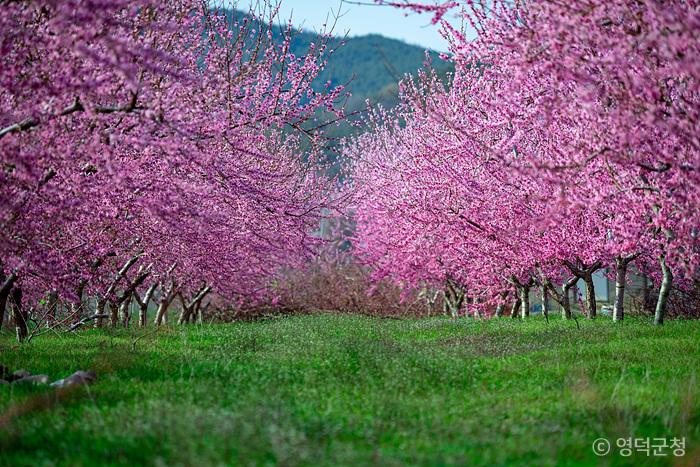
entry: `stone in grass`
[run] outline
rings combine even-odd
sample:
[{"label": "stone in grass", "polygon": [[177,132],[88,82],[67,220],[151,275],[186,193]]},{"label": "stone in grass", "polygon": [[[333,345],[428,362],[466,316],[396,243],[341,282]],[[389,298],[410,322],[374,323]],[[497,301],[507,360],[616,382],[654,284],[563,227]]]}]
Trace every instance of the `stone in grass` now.
[{"label": "stone in grass", "polygon": [[51,383],[51,386],[54,387],[61,388],[73,385],[84,385],[89,384],[95,381],[96,375],[94,371],[77,371],[69,376]]},{"label": "stone in grass", "polygon": [[44,385],[48,384],[49,380],[48,375],[40,374],[42,375],[29,375],[16,380],[12,383],[16,385],[29,384],[40,385]]},{"label": "stone in grass", "polygon": [[21,369],[16,371],[8,378],[6,379],[10,382],[18,381],[18,380],[31,376],[30,372],[24,369]]}]

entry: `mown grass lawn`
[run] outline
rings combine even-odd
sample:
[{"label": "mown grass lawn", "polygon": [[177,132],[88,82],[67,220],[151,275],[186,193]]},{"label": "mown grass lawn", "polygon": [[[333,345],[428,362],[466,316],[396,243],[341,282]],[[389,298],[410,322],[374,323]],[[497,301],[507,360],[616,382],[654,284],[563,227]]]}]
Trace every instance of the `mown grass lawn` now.
[{"label": "mown grass lawn", "polygon": [[[700,322],[668,322],[662,329],[651,326],[647,319],[629,319],[617,326],[605,318],[580,324],[555,320],[548,324],[541,321],[451,319],[392,320],[329,314],[320,314],[246,323],[139,330],[92,330],[72,335],[42,336],[19,348],[7,332],[0,337],[0,363],[59,379],[79,369],[94,369],[99,381],[90,387],[60,393],[47,388],[0,386],[0,462],[4,465],[94,465],[98,464],[163,465],[446,465],[698,465],[700,461],[700,394],[697,388],[700,366]],[[590,444],[600,436],[612,440],[627,437],[686,437],[686,457],[620,456],[615,447],[605,458],[594,455]]]}]

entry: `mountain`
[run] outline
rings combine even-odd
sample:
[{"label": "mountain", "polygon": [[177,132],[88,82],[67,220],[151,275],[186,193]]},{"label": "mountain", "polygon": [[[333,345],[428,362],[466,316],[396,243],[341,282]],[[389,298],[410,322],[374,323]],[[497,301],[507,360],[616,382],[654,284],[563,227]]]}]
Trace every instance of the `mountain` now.
[{"label": "mountain", "polygon": [[[376,34],[347,38],[341,46],[342,39],[332,39],[329,47],[338,47],[328,61],[328,66],[320,75],[318,80],[321,84],[331,80],[333,86],[346,85],[353,96],[349,104],[351,109],[363,106],[366,99],[392,106],[397,102],[398,82],[408,73],[415,74],[423,65],[426,59],[426,51],[420,47]],[[295,53],[303,54],[311,43],[319,38],[313,33],[301,32],[293,41],[292,48]],[[429,52],[432,62],[446,66],[435,52]]]},{"label": "mountain", "polygon": [[[416,74],[423,66],[428,57],[441,76],[452,70],[452,65],[440,59],[439,54],[431,51],[426,58],[426,52],[423,48],[376,34],[370,35],[331,40],[329,47],[338,49],[328,58],[328,64],[316,80],[319,87],[330,80],[332,86],[345,85],[352,97],[347,101],[346,114],[365,109],[367,100],[373,106],[381,105],[388,110],[399,104],[399,82],[408,74]],[[327,127],[325,133],[329,140],[329,147],[333,147],[344,138],[365,130],[362,126],[356,126],[343,121],[340,125]],[[295,37],[291,46],[293,52],[300,55],[306,53],[311,42],[319,40],[317,35],[302,31]],[[324,152],[332,166],[329,173],[336,173],[344,164],[335,150],[328,150]]]},{"label": "mountain", "polygon": [[[375,34],[345,38],[335,37],[330,40],[328,46],[336,51],[328,59],[328,64],[315,82],[320,89],[329,80],[333,86],[347,85],[347,90],[353,95],[347,107],[352,111],[364,107],[367,98],[374,103],[380,103],[387,107],[392,107],[398,103],[398,82],[408,73],[415,74],[423,65],[426,59],[426,51],[421,47]],[[290,51],[298,56],[307,54],[310,43],[319,43],[319,36],[315,33],[302,30],[298,30],[293,38]],[[444,72],[452,67],[440,59],[436,52],[429,53],[433,66]],[[230,18],[234,16],[240,18],[248,15],[240,11],[228,10],[224,13]],[[277,26],[273,32],[275,39],[281,41],[282,29]]]}]

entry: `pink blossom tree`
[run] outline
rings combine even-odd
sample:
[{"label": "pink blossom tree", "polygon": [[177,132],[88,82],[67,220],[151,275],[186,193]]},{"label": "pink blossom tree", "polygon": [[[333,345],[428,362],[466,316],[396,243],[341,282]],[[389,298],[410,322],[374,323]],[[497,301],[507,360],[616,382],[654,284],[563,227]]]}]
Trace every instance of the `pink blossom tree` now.
[{"label": "pink blossom tree", "polygon": [[489,80],[489,71],[475,69],[461,70],[448,91],[432,76],[423,74],[418,83],[404,82],[403,104],[398,116],[376,114],[374,130],[349,146],[348,153],[357,163],[355,175],[360,192],[356,209],[358,222],[357,245],[361,256],[375,267],[377,277],[389,276],[409,286],[417,287],[424,283],[445,284],[448,295],[457,297],[456,289],[469,289],[476,307],[493,304],[509,288],[517,289],[522,317],[529,314],[529,292],[545,270],[547,276],[561,276],[565,262],[596,257],[605,243],[605,232],[592,221],[601,217],[599,210],[589,210],[587,220],[564,215],[554,223],[550,213],[555,205],[562,204],[560,189],[545,181],[521,159],[528,151],[546,151],[551,142],[533,129],[524,137],[514,135],[508,120],[514,117],[503,112],[504,108],[484,106],[498,91],[498,84]]},{"label": "pink blossom tree", "polygon": [[[483,286],[503,287],[503,280],[484,272],[494,269],[494,258],[509,271],[512,283],[520,290],[525,315],[527,289],[541,276],[540,283],[550,284],[549,275],[563,279],[566,271],[587,283],[588,315],[596,316],[591,274],[603,265],[616,265],[618,294],[614,318],[622,319],[624,286],[628,264],[636,259],[647,270],[650,257],[658,257],[663,271],[655,322],[662,323],[674,269],[687,280],[697,280],[697,119],[698,6],[693,2],[636,2],[621,0],[612,2],[587,1],[571,5],[554,2],[383,2],[421,12],[433,12],[449,40],[457,71],[448,91],[425,85],[406,99],[401,115],[364,143],[362,154],[369,154],[359,168],[374,193],[358,204],[360,247],[381,272],[390,273],[392,261],[411,261],[417,273],[398,266],[393,273],[405,281],[409,276],[438,279],[448,273],[432,264],[447,251],[459,252],[473,262],[472,268],[456,260],[462,273]],[[442,20],[451,9],[461,14],[479,35],[472,41]],[[415,237],[433,249],[417,261],[408,245]],[[496,180],[482,179],[484,167],[501,176]],[[370,171],[384,163],[383,180]],[[410,220],[401,222],[402,210],[411,210]],[[387,207],[385,199],[393,190],[395,203]],[[555,288],[546,286],[562,302],[564,297]],[[494,242],[504,245],[505,255]],[[462,222],[454,223],[455,211]],[[405,130],[397,123],[406,120]]]},{"label": "pink blossom tree", "polygon": [[[281,42],[273,38],[277,10],[271,7],[267,16],[226,14],[208,2],[188,0],[172,2],[109,2],[77,0],[67,2],[13,2],[3,8],[0,18],[2,51],[0,78],[0,132],[2,167],[0,174],[0,237],[1,303],[14,289],[24,292],[25,307],[36,308],[51,290],[73,303],[76,318],[87,304],[85,297],[97,297],[93,318],[100,325],[109,304],[111,321],[116,326],[119,309],[134,298],[144,311],[150,299],[159,300],[158,324],[164,321],[169,306],[179,297],[185,311],[184,322],[212,290],[229,300],[256,300],[270,296],[275,274],[308,258],[316,241],[312,234],[325,212],[333,208],[332,181],[325,177],[318,158],[324,122],[315,122],[322,108],[343,117],[339,104],[344,90],[311,87],[330,53],[323,38],[302,57],[291,54],[292,26],[283,27]],[[20,339],[27,337],[26,312],[14,316]]]}]

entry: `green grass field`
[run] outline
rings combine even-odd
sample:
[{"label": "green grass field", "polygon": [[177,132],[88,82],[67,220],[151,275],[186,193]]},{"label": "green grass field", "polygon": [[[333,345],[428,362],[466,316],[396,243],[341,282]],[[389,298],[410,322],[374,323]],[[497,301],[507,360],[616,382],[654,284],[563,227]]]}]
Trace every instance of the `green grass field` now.
[{"label": "green grass field", "polygon": [[[44,335],[20,347],[6,331],[0,338],[0,363],[59,379],[79,369],[95,369],[99,380],[88,388],[59,392],[43,387],[0,386],[0,463],[4,465],[290,465],[700,465],[700,396],[697,385],[700,369],[700,322],[671,322],[657,329],[646,320],[630,319],[617,326],[605,318],[580,324],[555,320],[548,324],[542,321],[450,319],[393,320],[329,314],[317,314],[250,323],[148,329],[88,331],[72,335]],[[683,458],[646,456],[645,452],[622,458],[615,447],[609,455],[597,458],[590,446],[595,439],[629,437],[686,437],[686,454]]]}]

